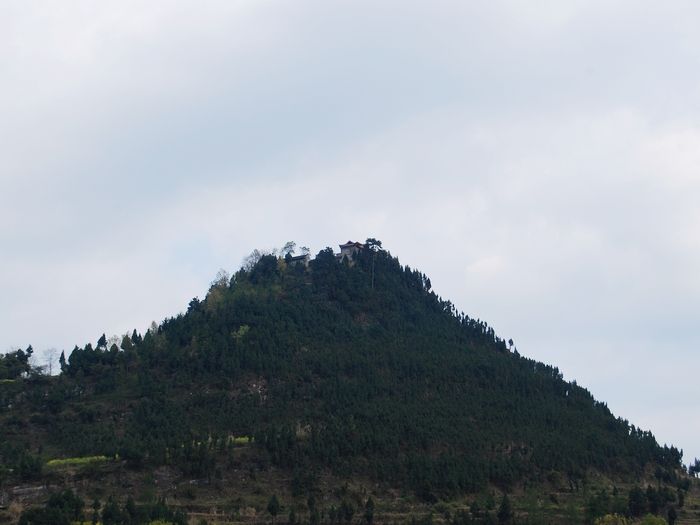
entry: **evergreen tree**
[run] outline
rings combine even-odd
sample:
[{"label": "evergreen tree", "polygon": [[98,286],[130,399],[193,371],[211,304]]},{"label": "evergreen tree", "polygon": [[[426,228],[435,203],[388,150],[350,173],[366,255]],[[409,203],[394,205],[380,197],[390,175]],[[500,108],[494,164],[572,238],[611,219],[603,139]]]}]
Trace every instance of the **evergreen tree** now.
[{"label": "evergreen tree", "polygon": [[98,523],[99,519],[99,511],[101,506],[100,502],[96,497],[93,501],[92,506],[93,513],[92,514],[92,525],[96,525]]},{"label": "evergreen tree", "polygon": [[269,501],[268,500],[267,511],[272,517],[273,525],[277,516],[280,510],[280,504],[278,500],[276,495],[273,494]]},{"label": "evergreen tree", "polygon": [[126,514],[128,515],[130,523],[135,524],[137,523],[137,510],[133,497],[129,496],[126,503],[125,508]]},{"label": "evergreen tree", "polygon": [[370,497],[367,500],[365,507],[364,516],[365,523],[368,525],[373,525],[374,519],[374,502],[370,495]]},{"label": "evergreen tree", "polygon": [[321,520],[320,519],[320,515],[319,511],[316,506],[316,502],[315,498],[312,493],[308,498],[307,502],[307,506],[309,510],[309,525],[319,525]]},{"label": "evergreen tree", "polygon": [[655,515],[658,514],[661,503],[659,495],[655,488],[649,485],[646,492],[646,499],[648,508],[651,513]]},{"label": "evergreen tree", "polygon": [[510,523],[513,517],[513,512],[510,500],[506,494],[504,494],[499,507],[497,515],[499,523]]},{"label": "evergreen tree", "polygon": [[628,498],[628,506],[629,514],[634,517],[640,517],[646,512],[647,508],[647,501],[646,496],[644,492],[640,487],[634,486],[630,491]]},{"label": "evergreen tree", "polygon": [[121,510],[116,502],[111,496],[103,508],[101,516],[102,525],[120,525],[124,522]]},{"label": "evergreen tree", "polygon": [[340,506],[339,512],[342,519],[347,524],[351,523],[355,512],[355,508],[347,499],[343,499]]},{"label": "evergreen tree", "polygon": [[673,525],[675,524],[678,517],[677,512],[674,507],[670,507],[668,510],[667,515],[668,523],[669,525]]}]

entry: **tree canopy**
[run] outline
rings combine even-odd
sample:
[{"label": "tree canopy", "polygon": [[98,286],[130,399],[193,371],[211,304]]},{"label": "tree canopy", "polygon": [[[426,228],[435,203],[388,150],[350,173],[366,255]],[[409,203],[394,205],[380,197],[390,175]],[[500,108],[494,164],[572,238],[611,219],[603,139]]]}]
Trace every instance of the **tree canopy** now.
[{"label": "tree canopy", "polygon": [[[192,299],[185,313],[164,320],[141,335],[135,331],[110,349],[103,334],[96,343],[75,348],[61,363],[62,374],[57,380],[33,387],[18,406],[11,392],[0,391],[0,417],[39,411],[50,414],[53,431],[45,436],[51,446],[66,455],[118,455],[135,465],[172,463],[189,473],[207,476],[215,467],[215,447],[228,447],[232,436],[244,436],[279,467],[319,466],[341,472],[355,472],[409,488],[428,501],[440,496],[478,490],[491,482],[506,489],[520,480],[556,471],[575,481],[591,468],[616,475],[636,475],[653,463],[670,479],[681,466],[681,453],[674,447],[659,446],[653,435],[618,418],[581,386],[565,381],[557,368],[521,356],[485,322],[468,316],[433,291],[427,275],[401,263],[376,240],[368,238],[367,247],[340,262],[330,248],[320,251],[308,267],[286,264],[283,256],[258,251],[233,275],[217,276],[204,300]],[[0,458],[10,466],[28,456],[23,436],[0,424],[0,442],[7,443]],[[0,359],[0,377],[18,377],[26,368],[27,352],[17,351]],[[90,409],[87,400],[100,400],[109,416]],[[302,488],[314,482],[300,472],[293,479]],[[294,246],[289,243],[281,253],[290,253]],[[371,507],[364,519],[371,521]]]}]

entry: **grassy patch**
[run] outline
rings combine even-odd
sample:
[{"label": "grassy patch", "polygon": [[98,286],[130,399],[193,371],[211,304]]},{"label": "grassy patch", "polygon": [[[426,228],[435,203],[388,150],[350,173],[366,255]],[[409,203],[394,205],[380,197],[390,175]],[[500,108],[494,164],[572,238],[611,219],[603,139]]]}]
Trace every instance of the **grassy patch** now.
[{"label": "grassy patch", "polygon": [[57,459],[53,459],[47,462],[46,466],[52,468],[61,467],[80,466],[100,464],[109,461],[108,456],[84,456],[86,457],[81,457]]}]

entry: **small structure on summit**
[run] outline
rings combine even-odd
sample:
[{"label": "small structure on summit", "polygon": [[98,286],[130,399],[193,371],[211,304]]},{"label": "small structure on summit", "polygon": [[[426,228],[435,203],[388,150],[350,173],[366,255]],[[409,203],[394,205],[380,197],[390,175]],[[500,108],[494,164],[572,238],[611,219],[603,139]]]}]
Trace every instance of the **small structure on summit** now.
[{"label": "small structure on summit", "polygon": [[307,253],[301,255],[295,256],[291,256],[291,254],[288,254],[288,257],[285,257],[285,262],[289,265],[295,265],[300,264],[306,267],[310,266],[309,265],[310,259],[310,255]]},{"label": "small structure on summit", "polygon": [[347,243],[339,245],[340,253],[336,256],[342,261],[343,257],[347,257],[348,261],[352,261],[355,254],[362,250],[364,250],[366,245],[358,242],[348,241]]}]

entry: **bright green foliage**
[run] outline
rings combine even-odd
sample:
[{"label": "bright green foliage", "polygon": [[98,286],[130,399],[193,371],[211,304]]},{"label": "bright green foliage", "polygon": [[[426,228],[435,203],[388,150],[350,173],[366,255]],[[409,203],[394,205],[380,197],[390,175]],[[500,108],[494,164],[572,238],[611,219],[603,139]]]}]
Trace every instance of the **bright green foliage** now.
[{"label": "bright green foliage", "polygon": [[81,466],[92,464],[96,464],[103,463],[109,460],[109,458],[105,456],[89,456],[85,457],[81,457],[58,459],[54,459],[47,462],[45,466],[49,467]]},{"label": "bright green foliage", "polygon": [[640,525],[668,525],[666,520],[660,517],[650,514],[646,514],[642,519]]},{"label": "bright green foliage", "polygon": [[629,521],[626,517],[615,514],[607,514],[607,515],[597,518],[594,522],[595,525],[629,525]]}]

